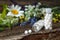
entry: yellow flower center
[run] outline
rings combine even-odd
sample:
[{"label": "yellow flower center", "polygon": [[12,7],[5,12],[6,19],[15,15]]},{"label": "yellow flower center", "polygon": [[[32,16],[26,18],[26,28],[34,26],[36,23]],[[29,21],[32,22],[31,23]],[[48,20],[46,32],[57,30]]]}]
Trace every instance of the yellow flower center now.
[{"label": "yellow flower center", "polygon": [[15,10],[10,11],[15,15],[19,14],[18,13],[18,12],[19,11]]}]

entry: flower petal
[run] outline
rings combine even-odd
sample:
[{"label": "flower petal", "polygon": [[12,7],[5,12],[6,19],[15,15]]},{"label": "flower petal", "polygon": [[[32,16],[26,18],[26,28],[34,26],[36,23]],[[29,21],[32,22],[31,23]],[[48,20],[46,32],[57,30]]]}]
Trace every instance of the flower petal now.
[{"label": "flower petal", "polygon": [[19,11],[20,15],[22,13],[23,15],[24,11]]},{"label": "flower petal", "polygon": [[15,17],[19,17],[19,15],[14,15]]},{"label": "flower petal", "polygon": [[20,6],[16,5],[15,8],[16,9]]},{"label": "flower petal", "polygon": [[17,10],[20,10],[21,8],[22,7],[18,7]]},{"label": "flower petal", "polygon": [[24,15],[22,14],[17,14],[19,15],[14,15],[17,17]]},{"label": "flower petal", "polygon": [[11,7],[11,9],[14,9],[14,4],[12,4]]},{"label": "flower petal", "polygon": [[8,12],[7,16],[15,16],[10,12]]},{"label": "flower petal", "polygon": [[11,9],[9,8],[6,9],[9,11],[11,11]]}]

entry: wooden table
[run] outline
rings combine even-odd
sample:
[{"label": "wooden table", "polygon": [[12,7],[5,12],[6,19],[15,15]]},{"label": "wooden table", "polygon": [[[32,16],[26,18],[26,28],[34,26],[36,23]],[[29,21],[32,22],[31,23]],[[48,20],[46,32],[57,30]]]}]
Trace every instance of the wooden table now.
[{"label": "wooden table", "polygon": [[[31,40],[31,37],[32,39],[36,39],[37,40],[38,39],[44,38],[44,39],[50,39],[51,37],[52,39],[55,38],[56,36],[59,37],[60,36],[60,27],[59,26],[60,26],[60,23],[54,24],[54,26],[52,30],[45,30],[43,29],[42,30],[36,33],[36,32],[33,31],[31,34],[28,34],[26,35],[24,33],[25,30],[28,30],[32,28],[28,25],[26,27],[20,27],[20,26],[13,27],[13,29],[12,30],[5,30],[6,31],[0,32],[0,40],[8,40],[9,39],[9,40],[17,40],[17,39],[23,39],[23,40],[27,39],[27,38]],[[36,36],[38,36],[36,37]],[[33,38],[32,37],[33,37]],[[38,38],[37,37],[38,37]],[[37,38],[37,39],[36,39]]]}]

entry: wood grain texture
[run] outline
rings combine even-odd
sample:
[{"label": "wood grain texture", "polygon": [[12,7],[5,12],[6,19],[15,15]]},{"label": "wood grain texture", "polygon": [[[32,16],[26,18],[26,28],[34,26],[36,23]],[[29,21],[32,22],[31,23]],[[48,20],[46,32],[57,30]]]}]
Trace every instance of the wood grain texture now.
[{"label": "wood grain texture", "polygon": [[[51,36],[52,39],[54,38],[55,39],[55,37],[54,36],[57,36],[59,40],[59,36],[60,36],[60,27],[59,27],[60,25],[59,25],[60,23],[57,23],[57,24],[53,24],[53,29],[52,30],[44,30],[43,28],[42,30],[36,33],[34,31],[30,34],[29,35],[26,35],[24,33],[25,30],[28,30],[32,28],[29,25],[26,25],[25,27],[20,27],[20,26],[13,27],[12,30],[10,30],[8,29],[2,32],[0,32],[0,39],[2,39],[3,40],[6,39],[7,40],[9,39],[9,40],[17,40],[17,39],[21,39],[21,40],[27,40],[27,39],[30,39],[30,40],[34,39],[35,40],[35,39],[38,40],[38,39],[41,39],[44,38],[44,39],[50,39],[50,36],[49,35],[53,35],[53,36]],[[56,34],[54,35],[54,34]],[[59,34],[59,35],[58,35]],[[44,35],[45,35],[45,36]],[[52,37],[53,37],[53,38]]]}]

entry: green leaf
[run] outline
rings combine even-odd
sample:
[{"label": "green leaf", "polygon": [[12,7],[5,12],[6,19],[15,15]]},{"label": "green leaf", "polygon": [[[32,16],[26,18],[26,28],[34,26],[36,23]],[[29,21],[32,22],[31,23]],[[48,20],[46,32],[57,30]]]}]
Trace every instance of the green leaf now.
[{"label": "green leaf", "polygon": [[7,11],[6,12],[7,8],[7,5],[3,5],[3,9],[1,17],[4,18],[5,18]]}]

